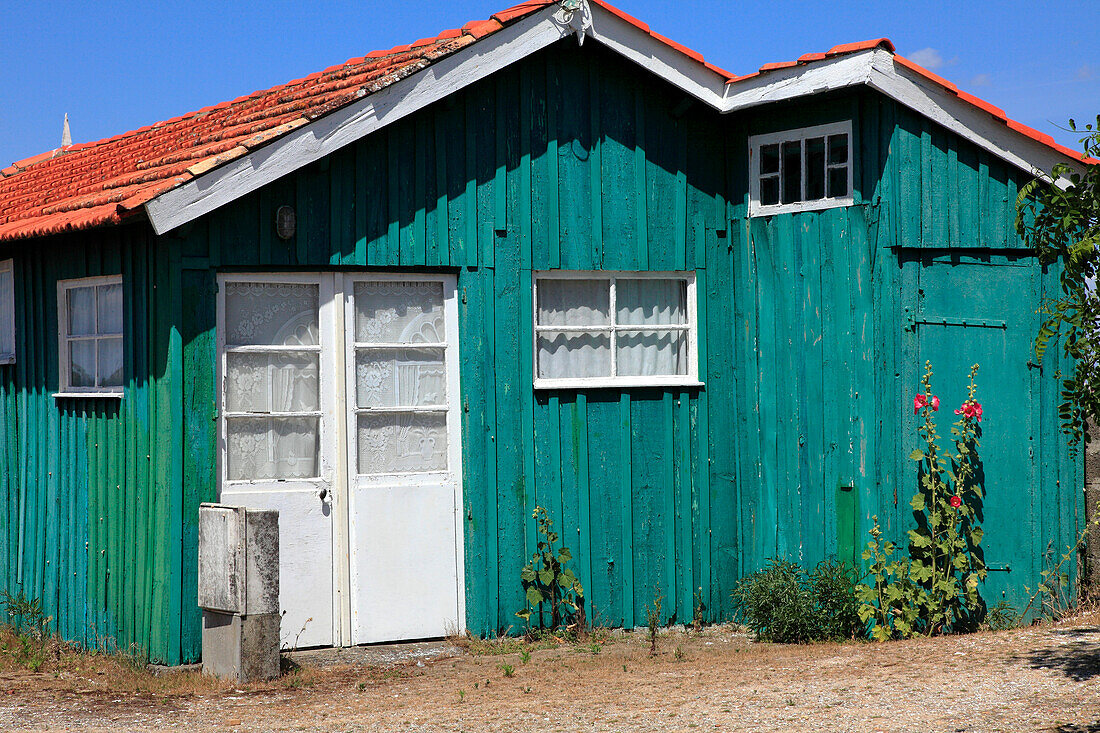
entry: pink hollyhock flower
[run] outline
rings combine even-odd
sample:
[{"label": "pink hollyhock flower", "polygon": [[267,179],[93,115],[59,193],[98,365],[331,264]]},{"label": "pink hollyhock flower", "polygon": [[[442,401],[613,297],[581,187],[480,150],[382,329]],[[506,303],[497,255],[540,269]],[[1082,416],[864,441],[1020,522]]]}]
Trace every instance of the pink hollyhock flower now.
[{"label": "pink hollyhock flower", "polygon": [[961,506],[962,502],[961,498],[958,496],[952,496],[949,500],[950,505],[954,508],[958,508]]},{"label": "pink hollyhock flower", "polygon": [[940,403],[938,396],[933,395],[931,398],[930,403],[933,411],[938,411]]},{"label": "pink hollyhock flower", "polygon": [[981,404],[975,401],[967,400],[960,408],[955,410],[955,414],[962,414],[969,418],[975,418],[977,422],[981,422],[983,412]]},{"label": "pink hollyhock flower", "polygon": [[914,414],[917,414],[921,409],[927,405],[927,397],[923,394],[917,394],[914,398]]}]

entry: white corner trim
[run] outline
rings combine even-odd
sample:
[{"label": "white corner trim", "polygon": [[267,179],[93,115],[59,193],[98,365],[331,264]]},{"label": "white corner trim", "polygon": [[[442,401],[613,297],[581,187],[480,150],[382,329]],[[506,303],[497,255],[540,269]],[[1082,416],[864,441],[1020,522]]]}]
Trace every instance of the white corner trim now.
[{"label": "white corner trim", "polygon": [[155,232],[159,235],[212,211],[270,182],[415,112],[575,32],[574,28],[562,21],[560,8],[555,4],[515,23],[375,93],[306,125],[252,152],[156,197],[144,205]]}]

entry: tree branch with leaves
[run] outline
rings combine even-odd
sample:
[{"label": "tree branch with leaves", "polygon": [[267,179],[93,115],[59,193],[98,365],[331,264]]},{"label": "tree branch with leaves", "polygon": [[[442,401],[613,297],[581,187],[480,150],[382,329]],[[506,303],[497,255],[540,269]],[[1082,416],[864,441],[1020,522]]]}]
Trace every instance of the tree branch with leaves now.
[{"label": "tree branch with leaves", "polygon": [[1082,164],[1059,163],[1048,173],[1033,180],[1021,188],[1017,200],[1016,229],[1045,265],[1061,263],[1059,295],[1044,300],[1041,312],[1043,320],[1034,344],[1036,361],[1041,365],[1049,346],[1058,339],[1069,362],[1068,371],[1059,373],[1062,383],[1062,402],[1058,408],[1063,428],[1075,448],[1088,436],[1088,420],[1100,418],[1100,300],[1097,290],[1097,279],[1100,274],[1100,164],[1100,119],[1098,115],[1096,125],[1088,124],[1080,128],[1070,119],[1070,130],[1082,133]]}]

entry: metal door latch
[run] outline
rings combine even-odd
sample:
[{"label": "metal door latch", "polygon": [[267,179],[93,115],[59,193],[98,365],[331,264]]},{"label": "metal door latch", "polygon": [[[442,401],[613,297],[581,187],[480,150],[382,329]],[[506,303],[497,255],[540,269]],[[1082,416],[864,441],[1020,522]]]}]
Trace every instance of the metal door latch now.
[{"label": "metal door latch", "polygon": [[322,501],[325,500],[328,494],[328,489],[326,488],[321,488],[318,495]]}]

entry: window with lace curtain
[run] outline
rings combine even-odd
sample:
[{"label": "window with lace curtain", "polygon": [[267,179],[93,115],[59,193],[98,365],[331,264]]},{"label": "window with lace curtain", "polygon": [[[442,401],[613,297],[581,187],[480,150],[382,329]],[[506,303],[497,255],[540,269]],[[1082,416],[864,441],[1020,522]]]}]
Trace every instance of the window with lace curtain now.
[{"label": "window with lace curtain", "polygon": [[123,345],[123,296],[121,275],[58,281],[60,395],[121,396],[124,376]]},{"label": "window with lace curtain", "polygon": [[0,260],[0,364],[10,364],[15,362],[15,337],[14,316],[15,310],[13,262],[10,258],[6,260]]},{"label": "window with lace curtain", "polygon": [[319,368],[320,353],[319,328],[319,289],[317,284],[242,281],[225,283],[225,360],[224,364],[225,396],[226,477],[230,481],[306,479],[319,476],[319,447],[321,414]]},{"label": "window with lace curtain", "polygon": [[698,385],[695,278],[694,273],[621,273],[554,271],[535,274],[535,388],[575,388],[677,385]]}]

